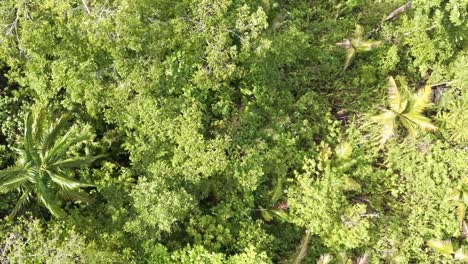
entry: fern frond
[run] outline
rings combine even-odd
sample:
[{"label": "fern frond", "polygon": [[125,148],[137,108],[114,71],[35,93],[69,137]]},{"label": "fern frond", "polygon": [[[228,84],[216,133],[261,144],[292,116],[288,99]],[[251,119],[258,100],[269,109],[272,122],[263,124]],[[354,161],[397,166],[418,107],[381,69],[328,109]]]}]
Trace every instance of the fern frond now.
[{"label": "fern frond", "polygon": [[449,240],[440,240],[432,239],[427,242],[427,245],[433,249],[437,252],[444,255],[450,255],[454,253],[452,242]]}]

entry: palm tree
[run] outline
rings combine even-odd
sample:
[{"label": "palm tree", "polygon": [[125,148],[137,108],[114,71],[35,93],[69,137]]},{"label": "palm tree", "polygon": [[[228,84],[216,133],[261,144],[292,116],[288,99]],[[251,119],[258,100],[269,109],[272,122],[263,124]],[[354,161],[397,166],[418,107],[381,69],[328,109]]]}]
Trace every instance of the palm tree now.
[{"label": "palm tree", "polygon": [[342,42],[335,43],[337,44],[335,45],[345,48],[346,52],[345,60],[345,64],[343,70],[344,72],[348,68],[356,54],[356,53],[365,51],[369,51],[376,47],[382,43],[379,41],[373,41],[365,40],[363,36],[364,32],[362,26],[356,24],[356,28],[354,34],[354,38],[346,39]]},{"label": "palm tree", "polygon": [[10,215],[12,217],[34,197],[56,217],[62,217],[65,213],[57,201],[58,196],[73,201],[80,201],[88,202],[92,199],[84,192],[80,191],[81,187],[92,186],[89,184],[73,179],[74,169],[90,164],[104,155],[92,156],[69,156],[69,149],[92,139],[89,125],[82,128],[73,127],[65,133],[61,132],[69,127],[68,116],[63,116],[55,122],[47,122],[44,109],[36,111],[30,111],[25,118],[24,141],[22,148],[18,150],[19,157],[15,166],[0,172],[0,189],[8,191],[19,190],[20,196]]},{"label": "palm tree", "polygon": [[431,123],[430,119],[424,116],[423,112],[431,100],[431,87],[427,86],[421,89],[416,93],[411,95],[401,94],[393,77],[389,77],[388,103],[390,107],[386,108],[383,108],[383,113],[376,116],[372,117],[372,121],[381,125],[382,125],[381,139],[380,142],[382,147],[386,142],[387,140],[395,134],[397,120],[406,128],[411,136],[416,136],[419,129],[420,130],[427,130],[431,131],[437,128]]}]

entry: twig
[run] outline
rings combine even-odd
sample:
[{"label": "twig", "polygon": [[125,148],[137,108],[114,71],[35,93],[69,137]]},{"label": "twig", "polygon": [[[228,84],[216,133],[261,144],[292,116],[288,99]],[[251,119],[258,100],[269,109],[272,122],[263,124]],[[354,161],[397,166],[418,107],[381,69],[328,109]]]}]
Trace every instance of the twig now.
[{"label": "twig", "polygon": [[86,3],[86,0],[82,0],[83,6],[84,4],[85,9],[89,16],[90,15],[91,17],[91,12],[89,8]]},{"label": "twig", "polygon": [[385,22],[393,19],[397,16],[406,11],[411,7],[412,3],[412,1],[411,0],[402,6],[396,9],[387,16],[384,20]]}]

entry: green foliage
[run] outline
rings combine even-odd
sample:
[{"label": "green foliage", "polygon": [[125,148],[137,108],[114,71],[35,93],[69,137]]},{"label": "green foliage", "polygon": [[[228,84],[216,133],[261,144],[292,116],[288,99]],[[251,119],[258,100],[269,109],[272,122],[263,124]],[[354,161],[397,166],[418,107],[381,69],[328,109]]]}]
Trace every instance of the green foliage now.
[{"label": "green foliage", "polygon": [[[151,263],[283,263],[442,263],[454,260],[463,244],[454,238],[449,256],[437,255],[426,243],[435,238],[467,236],[463,181],[467,174],[466,130],[468,0],[349,1],[198,0],[20,1],[6,0],[0,2],[0,148],[1,184],[17,193],[3,188],[0,194],[1,238],[15,247],[1,252],[10,262]],[[15,212],[28,200],[36,200],[61,218],[34,220],[5,218],[17,202]],[[35,112],[23,121],[23,115],[33,103],[48,105],[48,111]],[[389,106],[373,119],[378,126],[368,126],[368,116],[385,103]],[[66,202],[70,198],[90,198],[96,202],[87,204]],[[89,166],[97,157],[92,153],[107,153],[105,161]],[[403,135],[405,131],[412,136],[389,141],[393,134]],[[42,208],[29,206],[35,216],[43,215]],[[437,124],[437,132],[414,136],[421,130],[434,130]],[[8,240],[13,233],[22,239]],[[73,123],[60,118],[68,114]],[[18,259],[27,255],[38,258]],[[23,139],[22,126],[27,128]]]}]

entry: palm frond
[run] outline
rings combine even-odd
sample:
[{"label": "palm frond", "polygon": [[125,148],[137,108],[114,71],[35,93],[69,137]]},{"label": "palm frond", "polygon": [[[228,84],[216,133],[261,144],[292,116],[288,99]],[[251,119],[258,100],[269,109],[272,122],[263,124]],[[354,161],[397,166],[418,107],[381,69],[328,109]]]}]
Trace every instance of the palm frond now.
[{"label": "palm frond", "polygon": [[380,41],[360,41],[359,43],[355,48],[359,51],[370,51],[375,48],[381,45],[382,42]]},{"label": "palm frond", "polygon": [[433,124],[432,124],[430,119],[420,114],[419,114],[412,112],[408,112],[410,113],[402,114],[402,116],[403,116],[413,123],[419,128],[423,130],[429,131],[433,131],[437,129]]},{"label": "palm frond", "polygon": [[388,102],[391,110],[400,113],[401,111],[400,107],[402,102],[402,98],[395,81],[393,77],[390,76],[389,78],[388,95]]},{"label": "palm frond", "polygon": [[46,152],[45,157],[45,162],[49,163],[50,162],[55,162],[66,153],[70,147],[88,140],[92,139],[92,134],[87,127],[80,131],[76,131],[72,130],[69,131],[56,142],[51,149]]},{"label": "palm frond", "polygon": [[449,193],[448,198],[449,200],[453,200],[455,201],[461,198],[461,191],[457,188],[455,188]]},{"label": "palm frond", "polygon": [[17,214],[29,201],[29,200],[31,193],[31,189],[29,188],[27,188],[20,197],[17,202],[15,206],[9,216],[12,218],[14,218]]},{"label": "palm frond", "polygon": [[349,191],[360,191],[361,189],[361,185],[356,181],[350,177],[349,176],[345,176],[344,181],[344,190]]},{"label": "palm frond", "polygon": [[75,190],[67,190],[63,189],[58,192],[58,194],[61,196],[66,199],[74,202],[79,201],[87,203],[91,203],[95,201],[95,200],[86,193]]},{"label": "palm frond", "polygon": [[89,165],[98,159],[107,156],[102,154],[101,155],[91,156],[79,157],[75,157],[61,161],[59,161],[55,163],[50,165],[51,170],[52,169],[61,168],[78,168],[80,167]]},{"label": "palm frond", "polygon": [[467,239],[468,237],[468,226],[466,222],[467,221],[462,221],[461,230],[461,234],[463,238]]},{"label": "palm frond", "polygon": [[457,215],[458,222],[460,225],[461,228],[463,223],[463,222],[465,218],[466,210],[466,206],[464,202],[462,201],[460,201],[457,205],[456,213]]},{"label": "palm frond", "polygon": [[282,194],[283,194],[283,178],[279,177],[276,181],[273,190],[271,191],[271,195],[270,204],[272,206],[280,199]]},{"label": "palm frond", "polygon": [[440,240],[432,239],[427,242],[427,245],[433,249],[437,252],[444,255],[450,255],[454,253],[452,242],[449,240]]},{"label": "palm frond", "polygon": [[298,264],[301,263],[302,259],[306,256],[308,244],[310,240],[310,233],[312,233],[308,230],[306,230],[302,238],[300,243],[297,248],[296,251],[295,256],[294,254],[293,259],[292,263],[294,264]]},{"label": "palm frond", "polygon": [[45,119],[46,115],[44,108],[42,106],[38,106],[36,109],[32,110],[32,114],[33,118],[32,123],[32,134],[35,140],[38,141],[42,138],[42,136],[46,123]]},{"label": "palm frond", "polygon": [[278,220],[282,221],[286,221],[290,218],[289,217],[288,213],[283,210],[277,209],[272,209],[274,210],[269,210],[271,213],[275,215]]},{"label": "palm frond", "polygon": [[381,125],[382,125],[381,136],[380,145],[383,146],[388,140],[390,138],[395,134],[395,119],[397,115],[394,111],[385,110],[382,114],[375,116],[371,117],[372,121]]},{"label": "palm frond", "polygon": [[12,179],[10,178],[16,177],[19,175],[23,174],[27,171],[22,168],[10,168],[12,169],[8,169],[0,171],[0,182],[2,182],[5,180]]},{"label": "palm frond", "polygon": [[411,117],[409,117],[405,115],[400,115],[400,119],[399,120],[404,127],[405,127],[408,132],[409,135],[414,138],[418,135],[419,132],[417,124],[412,121]]},{"label": "palm frond", "polygon": [[5,180],[0,183],[0,187],[5,188],[11,190],[17,189],[26,182],[28,181],[29,177],[30,176],[25,175],[23,176],[17,177],[13,177]]},{"label": "palm frond", "polygon": [[24,148],[27,162],[34,162],[35,159],[33,157],[34,148],[32,130],[32,125],[33,121],[32,114],[31,112],[28,112],[25,119],[25,132],[24,130],[25,137]]},{"label": "palm frond", "polygon": [[37,184],[36,192],[40,202],[49,210],[52,215],[58,218],[62,217],[65,215],[65,211],[58,206],[55,202],[50,195],[51,191],[42,181],[38,181]]},{"label": "palm frond", "polygon": [[62,130],[66,128],[69,119],[69,115],[64,115],[54,124],[51,125],[48,130],[44,135],[42,141],[42,154],[44,155],[46,151],[50,149]]},{"label": "palm frond", "polygon": [[56,183],[61,187],[67,189],[76,189],[82,187],[88,187],[92,186],[91,184],[83,183],[73,179],[71,179],[62,174],[61,176],[60,173],[48,172],[50,173],[48,173],[51,180]]},{"label": "palm frond", "polygon": [[423,88],[419,90],[416,94],[413,94],[411,107],[409,111],[419,114],[421,114],[428,105],[430,103],[432,91],[431,87],[428,85]]},{"label": "palm frond", "polygon": [[343,71],[345,71],[350,65],[356,54],[356,49],[353,47],[349,47],[351,48],[346,49],[345,57],[345,61]]},{"label": "palm frond", "polygon": [[357,39],[363,38],[362,37],[364,33],[364,29],[361,25],[357,24],[355,25],[354,38]]}]

